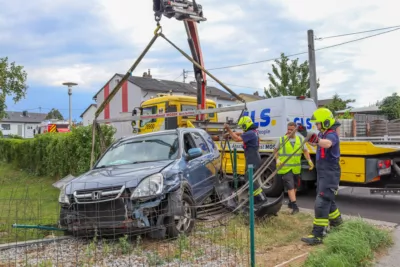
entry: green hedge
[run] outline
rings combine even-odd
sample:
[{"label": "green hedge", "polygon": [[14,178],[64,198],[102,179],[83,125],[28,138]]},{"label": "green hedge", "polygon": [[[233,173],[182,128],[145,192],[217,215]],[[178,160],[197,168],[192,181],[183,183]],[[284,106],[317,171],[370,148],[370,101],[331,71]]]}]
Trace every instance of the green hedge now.
[{"label": "green hedge", "polygon": [[[79,175],[89,170],[90,166],[92,143],[92,126],[74,128],[70,133],[50,133],[40,134],[30,139],[20,139],[0,138],[0,160],[13,164],[18,168],[31,172],[37,175],[61,178],[69,174],[75,175]],[[101,128],[107,148],[112,143],[115,130],[112,126],[102,125]],[[98,133],[96,135],[95,156],[97,160],[100,155],[100,145]]]}]

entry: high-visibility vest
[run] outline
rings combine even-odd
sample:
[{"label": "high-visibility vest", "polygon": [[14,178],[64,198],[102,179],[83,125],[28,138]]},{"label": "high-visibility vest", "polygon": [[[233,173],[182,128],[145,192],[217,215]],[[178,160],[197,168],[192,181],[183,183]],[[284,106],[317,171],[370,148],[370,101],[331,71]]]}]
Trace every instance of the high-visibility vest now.
[{"label": "high-visibility vest", "polygon": [[285,174],[291,171],[295,174],[300,174],[301,172],[301,158],[303,150],[300,148],[298,151],[297,149],[302,146],[301,145],[301,140],[299,136],[296,136],[295,143],[293,147],[292,146],[290,142],[291,141],[287,141],[285,145],[283,145],[288,138],[287,136],[283,136],[280,140],[280,144],[279,157],[280,162],[282,163],[297,150],[297,152],[287,161],[277,173],[280,174]]}]

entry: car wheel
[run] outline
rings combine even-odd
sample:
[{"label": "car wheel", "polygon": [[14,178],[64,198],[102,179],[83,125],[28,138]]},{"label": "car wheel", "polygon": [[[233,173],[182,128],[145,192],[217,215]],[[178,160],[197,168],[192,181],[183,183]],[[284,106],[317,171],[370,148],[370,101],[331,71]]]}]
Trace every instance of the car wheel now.
[{"label": "car wheel", "polygon": [[[279,197],[284,189],[282,178],[278,176],[280,175],[275,175],[275,176],[262,186],[263,190],[263,191],[267,197]],[[276,163],[273,161],[270,165],[268,169],[261,175],[260,180],[261,184],[262,182],[263,184],[276,168]],[[263,157],[264,161],[268,159],[269,158],[264,158]]]},{"label": "car wheel", "polygon": [[195,204],[193,200],[187,193],[183,193],[182,198],[183,216],[171,216],[167,217],[167,226],[166,224],[167,231],[167,235],[171,238],[175,238],[182,234],[190,234],[194,227],[195,223],[196,215],[196,211]]}]

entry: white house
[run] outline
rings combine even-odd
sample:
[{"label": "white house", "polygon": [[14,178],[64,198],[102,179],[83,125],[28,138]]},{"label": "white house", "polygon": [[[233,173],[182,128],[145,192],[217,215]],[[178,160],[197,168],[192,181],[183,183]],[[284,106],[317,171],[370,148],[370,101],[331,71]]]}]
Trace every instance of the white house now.
[{"label": "white house", "polygon": [[90,104],[88,108],[80,115],[80,118],[82,118],[82,125],[85,126],[91,125],[94,119],[96,110],[97,110],[97,104]]},{"label": "white house", "polygon": [[8,111],[6,117],[0,120],[0,129],[4,136],[11,135],[18,135],[24,138],[33,138],[34,136],[33,131],[41,122],[45,120],[47,114],[43,113],[28,113],[27,111],[19,112]]},{"label": "white house", "polygon": [[[125,82],[111,101],[99,115],[99,119],[116,118],[122,116],[123,113],[131,113],[134,108],[140,107],[141,103],[160,93],[169,93],[171,90],[174,95],[183,95],[196,96],[197,94],[196,83],[185,83],[173,81],[157,79],[151,78],[150,69],[148,73],[145,72],[142,77],[134,76],[130,76],[127,82]],[[206,92],[207,94],[207,98],[213,100],[219,107],[236,104],[235,99],[229,94],[215,87],[207,86]],[[93,97],[97,104],[98,107],[116,86],[124,75],[120,74],[115,74]],[[132,128],[129,122],[124,123],[113,123],[113,125],[117,130],[116,136],[119,137],[122,135],[117,133],[123,133],[127,134],[132,132]]]}]

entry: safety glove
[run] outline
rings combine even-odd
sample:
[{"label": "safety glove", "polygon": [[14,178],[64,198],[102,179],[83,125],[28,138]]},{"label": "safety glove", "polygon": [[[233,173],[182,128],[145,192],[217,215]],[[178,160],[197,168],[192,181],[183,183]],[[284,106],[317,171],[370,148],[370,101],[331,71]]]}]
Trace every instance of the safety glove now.
[{"label": "safety glove", "polygon": [[308,162],[310,168],[308,169],[311,170],[314,168],[314,165],[311,159],[309,159]]},{"label": "safety glove", "polygon": [[317,134],[315,133],[310,133],[312,132],[308,133],[306,139],[308,139],[308,142],[312,144],[318,144],[319,140],[320,140]]},{"label": "safety glove", "polygon": [[297,128],[297,132],[299,132],[302,136],[306,138],[308,133],[307,132],[306,126],[305,128],[301,123],[298,123]]},{"label": "safety glove", "polygon": [[276,168],[279,168],[280,165],[282,165],[282,163],[278,158],[276,161]]}]

